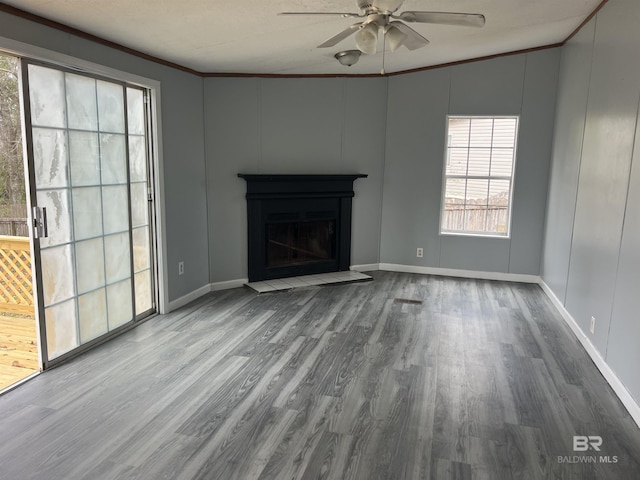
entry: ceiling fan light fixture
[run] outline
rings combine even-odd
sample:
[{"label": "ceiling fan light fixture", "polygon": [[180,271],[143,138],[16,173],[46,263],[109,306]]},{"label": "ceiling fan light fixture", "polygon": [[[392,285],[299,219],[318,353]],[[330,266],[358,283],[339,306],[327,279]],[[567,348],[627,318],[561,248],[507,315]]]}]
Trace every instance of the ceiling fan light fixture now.
[{"label": "ceiling fan light fixture", "polygon": [[345,50],[347,51],[342,51],[335,54],[334,56],[342,65],[350,67],[351,66],[358,62],[359,59],[362,52],[359,50]]},{"label": "ceiling fan light fixture", "polygon": [[368,23],[359,30],[356,34],[356,45],[359,50],[363,53],[371,55],[376,53],[378,37],[378,25],[374,23]]},{"label": "ceiling fan light fixture", "polygon": [[390,23],[385,29],[385,38],[392,52],[396,51],[400,47],[403,45],[408,36],[407,34],[403,32],[397,27]]}]

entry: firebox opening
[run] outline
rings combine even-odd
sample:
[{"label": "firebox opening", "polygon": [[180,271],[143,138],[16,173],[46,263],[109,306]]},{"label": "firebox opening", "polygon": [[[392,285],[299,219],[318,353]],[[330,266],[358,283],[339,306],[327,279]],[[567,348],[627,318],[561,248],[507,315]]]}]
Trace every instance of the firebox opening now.
[{"label": "firebox opening", "polygon": [[277,223],[266,223],[266,259],[268,268],[303,265],[336,260],[336,229],[335,220],[322,221]]}]

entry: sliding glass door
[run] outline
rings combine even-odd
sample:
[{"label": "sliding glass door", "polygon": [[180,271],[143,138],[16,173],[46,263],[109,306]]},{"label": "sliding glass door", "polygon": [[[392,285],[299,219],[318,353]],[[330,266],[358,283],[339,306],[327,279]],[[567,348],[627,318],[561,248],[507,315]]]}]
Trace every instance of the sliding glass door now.
[{"label": "sliding glass door", "polygon": [[149,156],[149,118],[145,90],[118,82],[23,60],[23,91],[32,214],[38,301],[45,365],[99,339],[132,322],[155,312],[156,300],[154,274],[152,186]]}]

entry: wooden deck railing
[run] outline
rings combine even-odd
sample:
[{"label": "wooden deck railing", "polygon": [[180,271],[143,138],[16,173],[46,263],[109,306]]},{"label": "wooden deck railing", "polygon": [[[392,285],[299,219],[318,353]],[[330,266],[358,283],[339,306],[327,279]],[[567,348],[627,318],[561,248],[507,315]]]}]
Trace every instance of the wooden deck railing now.
[{"label": "wooden deck railing", "polygon": [[32,287],[32,276],[30,250],[29,237],[21,237],[0,236],[0,312],[16,313],[33,315],[34,311]]}]

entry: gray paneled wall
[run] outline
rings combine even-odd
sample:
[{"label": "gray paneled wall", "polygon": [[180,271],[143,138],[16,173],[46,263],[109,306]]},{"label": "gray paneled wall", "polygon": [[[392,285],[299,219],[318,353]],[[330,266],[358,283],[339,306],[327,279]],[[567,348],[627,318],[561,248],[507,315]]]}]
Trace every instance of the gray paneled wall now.
[{"label": "gray paneled wall", "polygon": [[370,177],[355,181],[352,264],[378,263],[379,254],[380,218],[386,118],[387,79],[383,78],[352,79],[338,78],[314,79],[262,79],[210,78],[205,80],[205,110],[211,282],[217,282],[247,278],[246,206],[244,198],[246,183],[236,177],[237,173],[365,173]]},{"label": "gray paneled wall", "polygon": [[517,273],[539,274],[543,238],[546,200],[553,133],[553,119],[555,109],[559,59],[559,50],[527,54],[523,84],[522,100],[513,204],[513,212],[508,272]]},{"label": "gray paneled wall", "polygon": [[[206,203],[207,199],[204,154],[204,132],[202,108],[203,101],[202,78],[175,71],[173,76],[162,79],[162,106],[163,130],[162,134],[164,169],[167,258],[169,269],[169,296],[170,300],[179,298],[207,284],[209,276],[208,261],[207,212]],[[178,276],[178,265],[179,261],[184,261],[185,271],[184,275]]]},{"label": "gray paneled wall", "polygon": [[590,22],[566,45],[562,49],[558,87],[552,161],[549,179],[549,190],[545,229],[545,248],[541,266],[541,273],[545,281],[561,301],[565,300],[567,279],[569,268],[573,223],[584,132],[592,54],[595,22]]},{"label": "gray paneled wall", "polygon": [[[420,260],[433,264],[438,261],[440,254],[440,239],[437,228],[441,195],[442,171],[444,157],[446,117],[448,106],[450,75],[449,68],[430,71],[390,78],[387,123],[385,174],[384,181],[380,262],[399,264],[414,264]],[[415,253],[417,247],[424,247],[423,259],[417,259]]]},{"label": "gray paneled wall", "polygon": [[[352,264],[387,263],[538,275],[539,271],[559,53],[556,49],[381,79],[259,79],[209,78],[205,80],[205,114],[211,282],[217,283],[246,277],[246,219],[243,181],[236,178],[236,173],[367,173],[370,177],[355,182]],[[439,222],[447,113],[458,114],[521,114],[520,145],[517,164],[512,239],[439,236]],[[424,259],[415,257],[416,247],[424,247]]]},{"label": "gray paneled wall", "polygon": [[247,235],[246,206],[244,197],[246,185],[245,181],[237,177],[237,173],[242,172],[249,173],[258,172],[261,148],[260,144],[259,99],[260,80],[253,78],[221,78],[219,79],[205,79],[205,101],[204,105],[206,134],[208,210],[210,278],[212,282],[246,278],[247,252]]},{"label": "gray paneled wall", "polygon": [[[638,312],[640,308],[640,187],[638,104],[640,97],[640,64],[635,60],[640,49],[640,4],[635,0],[615,0],[606,4],[594,19],[563,49],[558,107],[542,276],[604,359],[636,400],[640,401],[640,378],[636,372],[640,361]],[[589,330],[591,316],[597,318],[593,335]]]},{"label": "gray paneled wall", "polygon": [[[390,78],[380,261],[384,263],[536,275],[539,271],[556,92],[559,50],[553,49]],[[521,115],[515,177],[511,238],[492,238],[439,235],[439,223],[447,114],[468,115]],[[424,258],[416,258],[417,247],[424,247]]]}]

